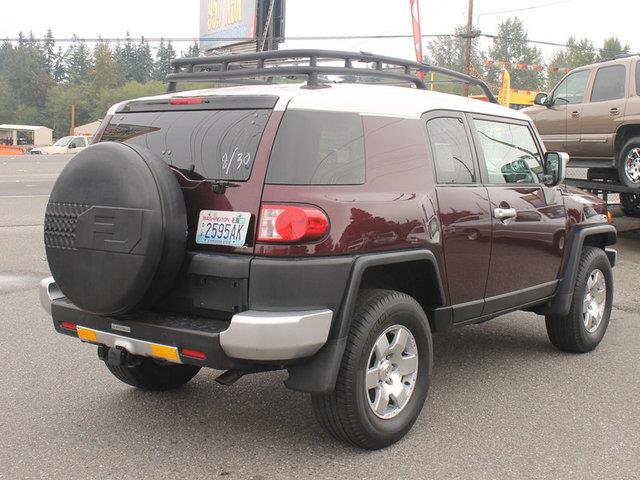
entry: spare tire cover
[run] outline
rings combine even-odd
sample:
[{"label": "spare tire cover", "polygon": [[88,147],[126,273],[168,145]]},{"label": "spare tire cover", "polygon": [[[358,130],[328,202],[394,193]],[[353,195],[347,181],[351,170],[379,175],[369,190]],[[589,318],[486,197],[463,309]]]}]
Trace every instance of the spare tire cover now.
[{"label": "spare tire cover", "polygon": [[65,296],[83,310],[102,315],[121,315],[149,305],[165,294],[173,282],[184,258],[187,228],[185,204],[177,179],[167,164],[147,149],[114,142],[105,142],[90,146],[79,153],[65,166],[54,185],[46,210],[44,228],[44,237],[47,259],[53,276]]}]

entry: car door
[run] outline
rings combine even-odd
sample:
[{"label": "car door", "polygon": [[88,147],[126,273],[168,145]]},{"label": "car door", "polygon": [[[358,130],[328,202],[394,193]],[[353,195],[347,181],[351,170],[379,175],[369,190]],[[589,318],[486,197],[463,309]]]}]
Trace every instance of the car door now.
[{"label": "car door", "polygon": [[615,152],[614,145],[615,133],[624,120],[626,101],[628,97],[627,82],[629,75],[626,65],[622,64],[601,67],[597,69],[589,101],[582,106],[580,125],[581,133],[581,149],[580,156],[595,158],[612,158]]},{"label": "car door", "polygon": [[580,156],[581,150],[580,138],[581,134],[580,120],[582,113],[585,94],[589,81],[591,73],[591,69],[581,69],[573,72],[566,76],[556,87],[552,93],[550,101],[550,109],[557,109],[564,113],[564,125],[561,129],[555,126],[549,128],[558,128],[557,133],[564,136],[564,143],[562,146],[555,142],[550,142],[548,137],[552,137],[555,133],[549,132],[546,134],[541,131],[538,124],[536,124],[540,132],[547,149],[565,151],[572,156]]},{"label": "car door", "polygon": [[480,316],[483,309],[485,288],[489,266],[491,243],[491,222],[489,198],[487,190],[480,182],[477,160],[470,142],[470,134],[464,114],[451,112],[444,113],[431,113],[425,118],[437,184],[436,189],[448,290],[453,312],[453,322],[460,322]]},{"label": "car door", "polygon": [[517,307],[553,294],[555,288],[566,241],[566,214],[562,196],[559,187],[547,187],[541,183],[544,178],[541,149],[530,125],[525,121],[479,116],[470,116],[483,180],[488,192],[492,216],[492,247],[483,314],[490,314]]}]

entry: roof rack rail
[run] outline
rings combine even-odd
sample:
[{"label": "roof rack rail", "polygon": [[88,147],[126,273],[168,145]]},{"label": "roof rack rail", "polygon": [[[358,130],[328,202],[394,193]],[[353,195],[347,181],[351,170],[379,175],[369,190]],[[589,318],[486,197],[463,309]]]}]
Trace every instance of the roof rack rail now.
[{"label": "roof rack rail", "polygon": [[[390,80],[397,80],[412,83],[417,89],[427,89],[427,83],[464,83],[480,87],[490,102],[499,103],[485,82],[479,79],[453,70],[399,58],[377,55],[366,52],[351,52],[310,49],[292,49],[251,53],[175,59],[171,63],[173,70],[165,79],[169,83],[168,92],[175,92],[177,82],[233,82],[261,77],[307,77],[307,87],[312,88],[322,87],[317,76],[321,74],[360,77],[375,77]],[[437,74],[447,76],[449,80],[426,81],[421,77],[420,72]],[[373,68],[354,67],[353,62],[373,64]],[[319,62],[343,62],[343,66],[320,65]]]}]

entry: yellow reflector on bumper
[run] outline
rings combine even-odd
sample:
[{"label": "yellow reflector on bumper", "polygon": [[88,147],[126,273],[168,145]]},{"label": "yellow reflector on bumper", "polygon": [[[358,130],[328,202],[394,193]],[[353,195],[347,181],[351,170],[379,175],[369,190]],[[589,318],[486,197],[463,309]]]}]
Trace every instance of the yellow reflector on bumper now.
[{"label": "yellow reflector on bumper", "polygon": [[176,362],[180,361],[178,354],[177,348],[173,347],[156,344],[151,344],[151,352],[152,356]]},{"label": "yellow reflector on bumper", "polygon": [[91,342],[96,342],[97,340],[97,335],[95,330],[93,330],[86,328],[78,326],[77,329],[77,334],[80,339]]}]

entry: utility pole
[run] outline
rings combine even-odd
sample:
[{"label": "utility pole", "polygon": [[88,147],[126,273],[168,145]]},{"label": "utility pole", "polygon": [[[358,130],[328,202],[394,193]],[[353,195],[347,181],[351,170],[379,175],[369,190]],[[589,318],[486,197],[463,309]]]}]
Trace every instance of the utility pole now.
[{"label": "utility pole", "polygon": [[75,124],[76,106],[74,102],[71,106],[71,122],[69,134],[73,136],[74,134],[75,136]]},{"label": "utility pole", "polygon": [[[472,49],[473,27],[472,23],[473,13],[473,0],[469,0],[468,9],[468,17],[466,35],[465,62],[465,74],[470,75],[471,73],[471,55]],[[464,89],[464,93],[465,97],[469,97],[469,84],[465,82]]]}]

